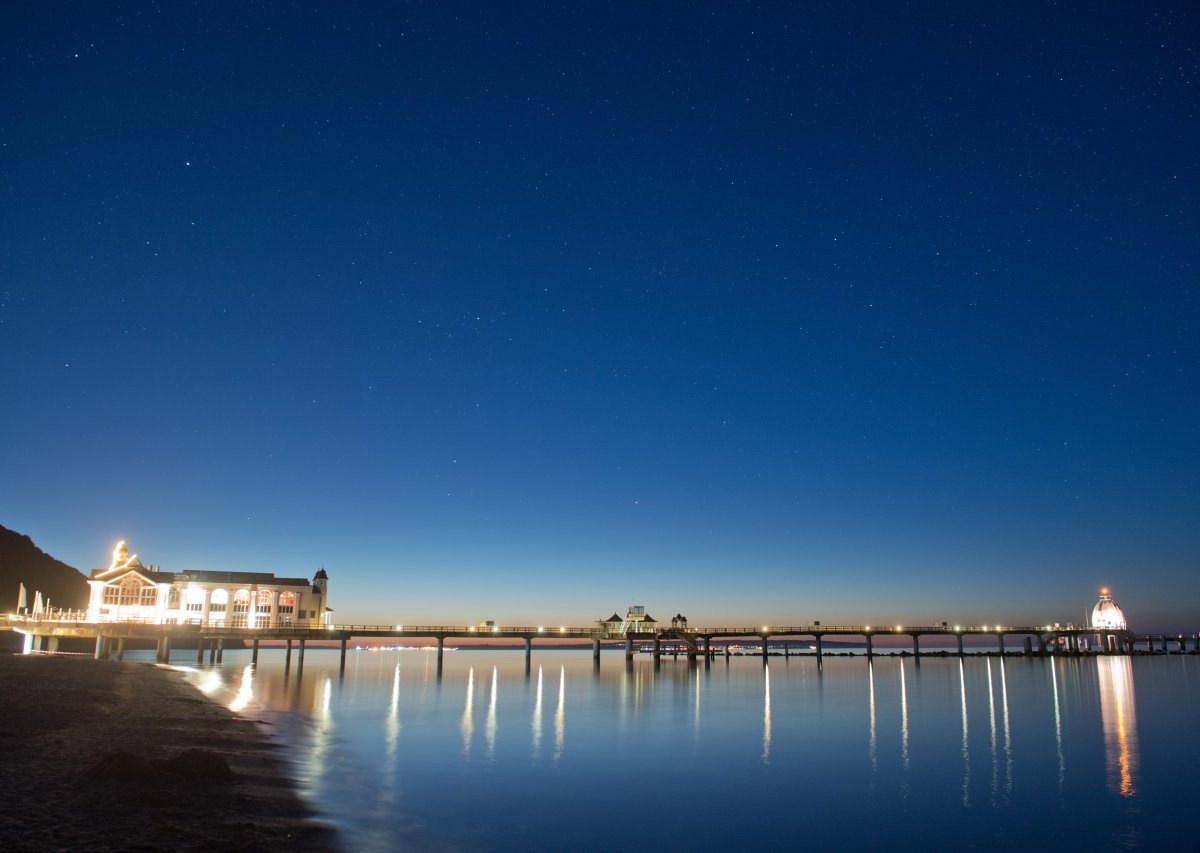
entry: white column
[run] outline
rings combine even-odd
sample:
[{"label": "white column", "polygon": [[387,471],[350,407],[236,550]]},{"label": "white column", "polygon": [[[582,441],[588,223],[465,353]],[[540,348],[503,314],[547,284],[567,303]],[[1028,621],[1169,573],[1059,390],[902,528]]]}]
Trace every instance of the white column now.
[{"label": "white column", "polygon": [[271,607],[269,621],[269,627],[278,627],[278,608],[280,591],[276,589],[271,591]]},{"label": "white column", "polygon": [[157,584],[156,603],[156,621],[160,624],[166,623],[166,616],[171,586],[170,584]]},{"label": "white column", "polygon": [[201,615],[201,625],[207,627],[208,625],[210,612],[212,592],[212,588],[206,588],[204,591],[204,596],[203,607]]}]

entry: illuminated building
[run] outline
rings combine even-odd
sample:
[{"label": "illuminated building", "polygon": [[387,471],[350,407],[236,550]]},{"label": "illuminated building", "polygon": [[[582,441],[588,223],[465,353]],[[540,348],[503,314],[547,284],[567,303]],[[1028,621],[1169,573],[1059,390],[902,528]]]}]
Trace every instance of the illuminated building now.
[{"label": "illuminated building", "polygon": [[1107,587],[1100,590],[1100,597],[1092,612],[1091,627],[1106,630],[1119,630],[1123,631],[1127,629],[1127,622],[1121,609],[1113,599]]},{"label": "illuminated building", "polygon": [[210,571],[162,572],[159,566],[145,566],[121,541],[114,550],[110,566],[93,570],[88,581],[91,589],[88,610],[88,621],[134,621],[158,624],[196,624],[211,627],[268,628],[292,625],[299,627],[320,627],[328,624],[332,613],[327,606],[328,576],[323,568],[312,578],[280,578],[271,573]]},{"label": "illuminated building", "polygon": [[658,631],[659,625],[658,621],[648,614],[644,606],[640,605],[630,605],[624,620],[615,613],[609,619],[599,620],[600,629],[607,636],[622,636],[629,633],[654,633]]}]

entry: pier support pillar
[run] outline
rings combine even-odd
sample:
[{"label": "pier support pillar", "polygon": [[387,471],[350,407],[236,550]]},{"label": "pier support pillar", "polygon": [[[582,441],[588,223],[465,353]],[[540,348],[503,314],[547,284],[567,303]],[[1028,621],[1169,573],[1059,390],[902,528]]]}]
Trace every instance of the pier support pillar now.
[{"label": "pier support pillar", "polygon": [[873,637],[869,634],[864,635],[866,647],[866,654],[869,658],[873,657]]},{"label": "pier support pillar", "polygon": [[197,666],[203,665],[204,654],[206,641],[203,637],[199,636],[197,638],[197,658],[196,662]]},{"label": "pier support pillar", "polygon": [[920,657],[919,640],[919,635],[915,634],[912,634],[913,646],[913,651],[914,657]]},{"label": "pier support pillar", "polygon": [[[710,659],[712,657],[711,642],[711,637],[706,636],[704,638],[704,654],[706,659]],[[1200,635],[1198,635],[1198,650],[1200,650]]]},{"label": "pier support pillar", "polygon": [[441,670],[444,658],[444,648],[445,636],[437,636],[437,663],[439,671]]},{"label": "pier support pillar", "polygon": [[600,658],[601,648],[600,639],[593,639],[592,643],[593,645],[593,661],[599,662]]},{"label": "pier support pillar", "polygon": [[653,656],[655,661],[659,661],[661,654],[661,642],[659,637],[655,636],[654,640],[653,651]]},{"label": "pier support pillar", "polygon": [[963,637],[961,631],[956,634],[957,649],[957,653],[959,657],[964,657],[964,652]]},{"label": "pier support pillar", "polygon": [[819,635],[815,635],[816,656],[820,659],[823,653],[823,639],[822,635],[817,634]]},{"label": "pier support pillar", "polygon": [[56,653],[59,648],[59,638],[56,636],[52,636],[47,639],[47,652],[52,653]]},{"label": "pier support pillar", "polygon": [[1200,653],[1200,632],[1194,636],[1194,640],[1193,649],[1195,652]]},{"label": "pier support pillar", "polygon": [[769,639],[767,635],[762,635],[762,657],[764,664],[767,662],[768,656],[768,639]]},{"label": "pier support pillar", "polygon": [[290,638],[286,641],[285,664],[285,672],[290,669],[292,654],[292,648],[293,642]]},{"label": "pier support pillar", "polygon": [[224,639],[217,639],[216,655],[216,659],[217,663],[223,663]]},{"label": "pier support pillar", "polygon": [[625,656],[627,660],[632,660],[633,656],[633,642],[631,638],[627,638],[625,646]]},{"label": "pier support pillar", "polygon": [[997,634],[998,643],[998,647],[1000,656],[1003,657],[1006,652],[1004,639],[1005,635],[1001,633]]},{"label": "pier support pillar", "polygon": [[260,645],[260,641],[258,637],[255,637],[252,642],[252,664],[257,665],[258,661]]},{"label": "pier support pillar", "polygon": [[1033,656],[1032,640],[1032,636],[1025,636],[1023,644],[1024,656]]},{"label": "pier support pillar", "polygon": [[[97,636],[96,640],[94,656],[95,659],[103,659],[104,641],[104,636]],[[26,645],[25,654],[29,654],[32,650],[32,635],[26,635],[25,640]]]},{"label": "pier support pillar", "polygon": [[302,638],[298,640],[298,650],[297,663],[298,671],[303,669],[304,660],[306,645],[306,640]]},{"label": "pier support pillar", "polygon": [[[30,634],[23,634],[23,647],[22,654],[28,655],[32,653],[33,649],[33,636]],[[96,657],[99,658],[100,642],[100,638],[97,637]]]},{"label": "pier support pillar", "polygon": [[125,638],[118,638],[117,645],[116,657],[118,661],[123,661],[125,649]]},{"label": "pier support pillar", "polygon": [[340,652],[339,675],[344,676],[347,652],[348,638],[342,638],[340,646]]},{"label": "pier support pillar", "polygon": [[218,640],[215,638],[210,638],[208,643],[209,655],[209,665],[216,665],[217,646]]}]

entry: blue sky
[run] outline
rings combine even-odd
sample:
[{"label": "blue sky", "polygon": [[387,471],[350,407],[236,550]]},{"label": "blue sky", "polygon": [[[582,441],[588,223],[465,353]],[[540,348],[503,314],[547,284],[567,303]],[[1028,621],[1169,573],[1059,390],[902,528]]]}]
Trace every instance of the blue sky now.
[{"label": "blue sky", "polygon": [[587,622],[634,602],[697,622],[1058,621],[1078,617],[1107,583],[1138,627],[1195,630],[1200,574],[1197,420],[1197,15],[1187,4],[1107,4],[1091,9],[813,4],[778,10],[739,4],[497,9],[468,4],[350,4],[315,12],[278,4],[116,5],[8,5],[0,31],[0,161],[7,198],[0,208],[0,386],[3,396],[0,520],[83,570],[101,564],[118,537],[163,569],[222,568],[306,575],[326,566],[339,619],[358,622]]}]

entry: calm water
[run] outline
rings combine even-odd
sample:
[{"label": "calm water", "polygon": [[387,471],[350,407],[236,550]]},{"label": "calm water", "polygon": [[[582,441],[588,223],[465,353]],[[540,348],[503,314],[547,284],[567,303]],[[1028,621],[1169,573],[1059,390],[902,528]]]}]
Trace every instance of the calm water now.
[{"label": "calm water", "polygon": [[827,658],[820,668],[814,658],[721,658],[708,665],[642,656],[627,667],[622,654],[605,653],[598,672],[588,651],[536,650],[527,676],[521,650],[448,651],[440,681],[434,654],[420,651],[351,651],[344,680],[337,675],[337,651],[309,650],[303,671],[284,672],[282,651],[264,651],[255,670],[246,652],[227,652],[224,664],[193,675],[208,692],[254,718],[273,720],[274,734],[292,748],[296,772],[313,802],[355,850],[561,850],[611,845],[634,850],[738,850],[830,845],[838,849],[896,849],[930,845],[975,850],[1197,850],[1191,802],[1200,741],[1194,721],[1200,702],[1200,657],[1068,659],[978,658]]}]

